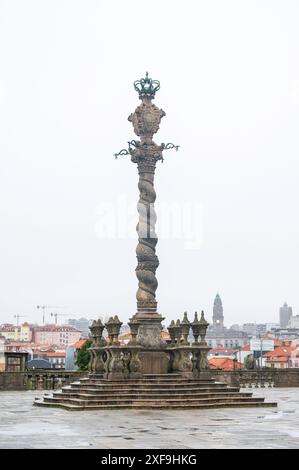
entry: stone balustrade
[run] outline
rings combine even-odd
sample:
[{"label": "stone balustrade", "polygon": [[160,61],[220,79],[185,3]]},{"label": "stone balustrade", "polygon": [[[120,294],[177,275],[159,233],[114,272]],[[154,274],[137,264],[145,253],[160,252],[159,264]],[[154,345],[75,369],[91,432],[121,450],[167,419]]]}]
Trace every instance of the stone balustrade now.
[{"label": "stone balustrade", "polygon": [[[105,326],[98,321],[93,323],[91,330],[93,337],[93,343],[90,349],[90,355],[89,372],[100,374],[108,380],[122,380],[141,377],[142,373],[140,363],[140,358],[145,351],[152,354],[163,351],[167,364],[168,373],[179,373],[185,377],[207,378],[212,377],[217,380],[224,381],[231,385],[249,388],[266,387],[280,387],[299,386],[299,369],[288,369],[284,370],[272,369],[266,369],[250,371],[246,370],[227,371],[209,369],[208,354],[209,348],[205,340],[208,325],[202,311],[200,321],[196,312],[193,322],[189,322],[186,311],[182,320],[172,321],[168,328],[170,340],[161,351],[156,348],[146,348],[138,344],[138,321],[133,317],[128,324],[131,330],[131,341],[126,345],[121,345],[118,339],[121,323],[117,317],[111,317]],[[106,345],[102,333],[106,325],[109,337],[109,344]],[[191,345],[189,341],[191,331],[194,339]]]},{"label": "stone balustrade", "polygon": [[211,372],[213,377],[217,380],[225,382],[232,386],[238,386],[242,388],[258,388],[281,387],[299,387],[299,369],[292,368],[286,369],[274,369],[264,368],[260,370],[237,370],[233,371],[213,370]]},{"label": "stone balustrade", "polygon": [[[200,321],[195,311],[194,321],[190,324],[185,311],[182,323],[179,319],[176,322],[172,321],[168,328],[171,341],[162,348],[154,348],[150,352],[150,348],[142,346],[138,343],[137,337],[138,333],[138,323],[135,318],[130,320],[129,324],[131,331],[131,340],[126,346],[119,343],[119,336],[121,324],[117,316],[111,317],[105,325],[109,336],[109,344],[105,345],[104,338],[101,336],[104,328],[100,320],[94,321],[90,329],[92,335],[93,341],[92,345],[89,349],[90,354],[89,371],[92,373],[103,374],[103,377],[108,380],[124,380],[132,378],[138,378],[142,376],[140,356],[145,353],[150,353],[154,354],[158,352],[163,353],[168,363],[167,368],[169,373],[179,373],[186,377],[205,377],[209,376],[209,365],[207,357],[209,349],[205,340],[206,333],[208,325],[202,311]],[[192,330],[194,340],[191,345],[188,341],[190,330]]]},{"label": "stone balustrade", "polygon": [[[169,372],[177,372],[186,377],[198,377],[205,378],[210,376],[209,367],[207,356],[209,349],[205,340],[206,332],[209,324],[206,321],[204,317],[204,312],[201,312],[201,318],[198,320],[197,312],[195,312],[194,321],[190,323],[187,316],[187,312],[185,312],[182,322],[178,319],[176,322],[172,321],[168,328],[170,339],[170,343],[166,350],[169,352]],[[194,340],[191,345],[188,341],[190,330],[192,330]],[[200,336],[200,342],[198,340]]]},{"label": "stone balustrade", "polygon": [[[230,371],[216,370],[211,370],[210,375],[218,381],[225,382],[231,386],[238,386],[243,388],[294,387],[299,387],[299,369],[291,368],[293,369],[265,369],[255,371],[243,370]],[[89,372],[71,371],[47,371],[9,372],[0,372],[0,391],[35,390],[52,390],[59,389],[62,385],[66,385],[87,376]],[[128,365],[125,366],[124,373],[128,370]],[[132,373],[134,370],[134,361],[132,364]]]},{"label": "stone balustrade", "polygon": [[52,370],[33,370],[35,371],[13,372],[4,372],[0,373],[0,391],[3,390],[55,390],[60,388],[65,385],[66,385],[75,380],[78,380],[87,375],[87,372],[76,371]]}]

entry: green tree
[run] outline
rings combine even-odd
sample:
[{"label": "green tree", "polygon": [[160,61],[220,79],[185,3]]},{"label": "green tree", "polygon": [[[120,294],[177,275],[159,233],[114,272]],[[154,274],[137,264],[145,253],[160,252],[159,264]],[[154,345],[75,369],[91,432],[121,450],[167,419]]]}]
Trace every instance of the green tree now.
[{"label": "green tree", "polygon": [[92,340],[87,340],[84,344],[79,350],[77,354],[76,360],[75,362],[77,366],[78,366],[80,370],[85,371],[88,369],[88,366],[90,358],[90,354],[88,350],[87,350],[92,344]]},{"label": "green tree", "polygon": [[252,354],[251,354],[247,356],[244,361],[245,368],[248,370],[254,369],[255,367],[255,362]]}]

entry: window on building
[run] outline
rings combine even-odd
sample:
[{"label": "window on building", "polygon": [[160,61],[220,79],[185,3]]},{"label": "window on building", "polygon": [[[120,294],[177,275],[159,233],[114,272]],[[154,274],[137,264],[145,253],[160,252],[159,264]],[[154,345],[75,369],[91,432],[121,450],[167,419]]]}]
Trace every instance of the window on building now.
[{"label": "window on building", "polygon": [[21,364],[22,358],[20,357],[8,357],[7,360],[7,371],[10,372],[20,372],[21,370]]}]

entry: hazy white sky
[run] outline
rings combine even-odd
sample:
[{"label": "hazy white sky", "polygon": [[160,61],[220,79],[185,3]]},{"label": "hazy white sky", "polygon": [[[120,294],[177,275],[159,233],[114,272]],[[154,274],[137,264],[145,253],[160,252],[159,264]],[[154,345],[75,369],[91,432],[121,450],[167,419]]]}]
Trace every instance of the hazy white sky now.
[{"label": "hazy white sky", "polygon": [[156,249],[161,262],[157,274],[159,282],[157,293],[159,311],[169,320],[204,308],[210,320],[213,300],[218,289],[222,297],[226,324],[278,320],[278,307],[286,300],[299,313],[298,125],[299,111],[299,1],[250,0],[202,1],[70,0],[0,0],[0,221],[0,322],[11,321],[17,312],[32,321],[42,318],[36,304],[66,306],[64,313],[89,316],[117,314],[124,320],[136,312],[135,238],[102,240],[96,234],[97,211],[103,202],[116,203],[121,196],[134,205],[137,200],[137,167],[126,157],[114,161],[113,154],[135,137],[127,117],[140,103],[131,83],[147,71],[162,84],[155,103],[167,112],[155,141],[181,144],[180,152],[168,151],[163,164],[158,163],[156,178],[157,201],[164,204],[184,203],[203,207],[203,242],[200,249],[187,249],[183,240],[161,240]]}]

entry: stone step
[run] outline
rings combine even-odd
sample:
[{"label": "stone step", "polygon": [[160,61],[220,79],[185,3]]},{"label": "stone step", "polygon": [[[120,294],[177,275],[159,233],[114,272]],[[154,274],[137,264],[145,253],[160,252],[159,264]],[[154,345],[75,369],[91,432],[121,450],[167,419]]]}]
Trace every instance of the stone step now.
[{"label": "stone step", "polygon": [[176,378],[180,378],[183,376],[179,373],[170,373],[166,374],[160,373],[162,374],[144,374],[143,377],[148,378],[153,378],[157,377],[158,378],[162,377],[171,378],[169,377]]},{"label": "stone step", "polygon": [[[207,383],[214,383],[216,379],[202,379],[191,377],[190,378],[181,376],[175,377],[172,376],[168,377],[165,376],[148,378],[144,376],[140,378],[136,378],[124,380],[129,383],[170,383],[168,382],[183,383],[193,382],[202,383],[200,382]],[[87,377],[74,382],[84,381],[97,382],[106,382],[108,383],[112,381],[107,379],[91,377]]]},{"label": "stone step", "polygon": [[[127,394],[130,395],[134,394],[139,395],[181,395],[208,394],[213,394],[234,393],[241,394],[240,389],[236,387],[221,388],[217,388],[207,387],[208,388],[192,389],[181,389],[179,388],[175,390],[163,389],[164,390],[154,389],[140,389],[136,390],[123,388],[118,390],[97,390],[93,389],[85,390],[87,389],[82,390],[78,388],[74,388],[64,389],[60,391],[56,391],[53,393],[64,394],[68,394],[72,393],[81,394],[89,396],[116,395],[114,394],[121,395]],[[252,396],[252,392],[243,392],[241,393],[251,394]]]},{"label": "stone step", "polygon": [[175,382],[175,381],[163,383],[157,382],[142,382],[120,381],[83,381],[81,382],[73,382],[67,385],[70,386],[78,386],[80,385],[84,387],[92,386],[95,387],[120,387],[124,385],[124,384],[129,387],[145,387],[154,388],[152,387],[162,388],[176,386],[187,387],[192,386],[196,386],[201,387],[205,386],[226,387],[229,385],[224,382],[196,382],[192,381],[188,382]]},{"label": "stone step", "polygon": [[45,402],[38,398],[34,403],[35,406],[59,407],[69,411],[92,410],[115,410],[124,409],[147,410],[153,410],[160,409],[158,410],[169,409],[185,410],[192,409],[206,409],[221,408],[225,407],[229,408],[238,407],[246,408],[251,407],[276,407],[278,403],[270,402],[253,401],[244,403],[245,402],[225,401],[227,402],[192,404],[185,404],[181,403],[177,405],[171,404],[172,405],[152,404],[149,406],[144,404],[124,405],[116,404],[118,405],[91,405],[81,406],[62,403]]},{"label": "stone step", "polygon": [[177,393],[183,394],[188,393],[200,393],[207,392],[211,393],[218,392],[238,392],[241,390],[237,387],[197,387],[183,388],[177,387],[160,389],[158,388],[131,388],[127,387],[113,388],[105,388],[83,387],[77,386],[69,388],[64,387],[62,390],[62,393],[69,393],[70,391],[76,393],[85,393],[102,395],[103,394],[108,394],[137,393],[158,394],[162,396],[167,395],[171,395]]},{"label": "stone step", "polygon": [[73,387],[77,387],[79,386],[83,388],[91,387],[104,388],[110,389],[121,388],[125,385],[127,387],[135,388],[142,387],[152,388],[154,387],[164,389],[162,388],[168,387],[166,388],[178,387],[178,386],[186,388],[187,387],[202,387],[207,386],[221,388],[226,388],[228,384],[221,382],[173,382],[161,383],[157,382],[153,383],[147,382],[134,382],[124,381],[120,382],[104,381],[100,381],[96,382],[72,382],[69,386]]},{"label": "stone step", "polygon": [[[144,374],[140,379],[136,379],[134,380],[157,379],[163,379],[163,378],[167,380],[170,379],[175,379],[175,380],[183,378],[181,374],[177,373],[170,373],[168,374]],[[104,374],[96,373],[91,373],[85,378],[98,379],[102,379]]]},{"label": "stone step", "polygon": [[77,386],[69,387],[65,386],[60,390],[64,393],[68,393],[69,391],[73,391],[77,393],[95,393],[99,394],[112,393],[157,393],[161,394],[184,393],[207,392],[223,392],[230,391],[239,392],[241,388],[237,387],[212,387],[214,386],[204,387],[200,386],[194,387],[180,387],[180,386],[169,388],[143,387],[129,387],[124,385],[123,387],[116,388],[112,388],[88,387],[83,387]]},{"label": "stone step", "polygon": [[[106,399],[96,400],[92,401],[92,405],[107,405],[124,404],[128,405],[141,404],[148,406],[160,404],[172,404],[176,405],[185,404],[183,405],[190,404],[214,403],[230,401],[231,403],[232,399],[235,403],[246,403],[254,400],[250,397],[223,396],[219,397],[215,397],[205,398],[201,397],[191,398],[182,397],[174,398],[153,399],[147,398],[142,399],[138,398],[134,399],[132,398],[114,397],[110,397]],[[75,404],[84,406],[91,405],[90,401],[77,398],[49,397],[44,397],[44,402],[53,402]],[[264,402],[264,398],[254,398],[255,402]]]},{"label": "stone step", "polygon": [[[208,397],[218,397],[227,396],[234,397],[232,396],[241,397],[252,397],[252,392],[245,393],[231,392],[233,391],[204,392],[198,391],[196,392],[184,392],[183,394],[178,392],[170,394],[172,397],[176,397],[182,399],[190,397]],[[73,391],[67,392],[53,392],[53,397],[62,399],[69,398],[89,399],[90,400],[110,399],[114,394],[95,394],[77,393]],[[123,393],[119,393],[116,395],[122,398],[143,399],[146,398],[165,399],[160,393],[145,393],[125,392]],[[169,395],[165,393],[166,397]]]}]

